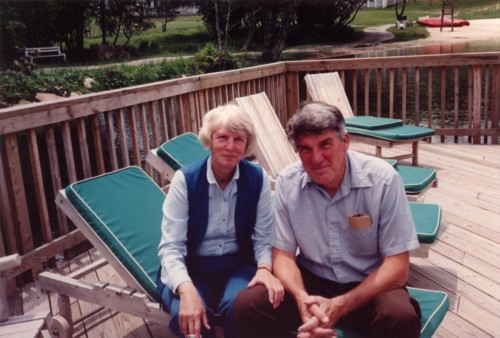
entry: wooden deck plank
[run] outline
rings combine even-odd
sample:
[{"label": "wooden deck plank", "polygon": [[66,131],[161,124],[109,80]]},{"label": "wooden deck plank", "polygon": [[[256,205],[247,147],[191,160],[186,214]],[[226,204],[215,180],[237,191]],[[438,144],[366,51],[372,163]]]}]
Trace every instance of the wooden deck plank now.
[{"label": "wooden deck plank", "polygon": [[[451,225],[446,230],[441,233],[440,240],[453,246],[460,250],[462,250],[465,255],[469,255],[485,262],[492,262],[492,266],[493,266],[500,270],[500,252],[496,243],[488,239],[469,232],[461,228]],[[463,264],[463,260],[459,263]]]},{"label": "wooden deck plank", "polygon": [[[425,195],[425,202],[440,204],[443,209],[443,218],[439,241],[431,246],[428,258],[412,258],[411,270],[409,284],[416,286],[445,290],[450,296],[450,310],[442,324],[436,333],[435,337],[496,336],[500,330],[500,309],[499,305],[500,287],[497,281],[500,270],[500,222],[500,147],[487,145],[429,144],[421,144],[419,157],[421,166],[435,167],[438,171],[438,187],[427,191]],[[386,156],[398,155],[398,148],[385,151]],[[351,148],[370,152],[354,144]]]},{"label": "wooden deck plank", "polygon": [[476,303],[471,301],[464,297],[460,299],[460,304],[458,314],[460,317],[468,319],[472,324],[483,329],[488,335],[492,336],[496,336],[500,331],[500,323],[497,316],[487,311]]},{"label": "wooden deck plank", "polygon": [[[112,315],[112,311],[105,309],[87,318],[82,321],[83,329],[88,338],[95,337],[103,337],[109,334],[109,336],[119,337],[118,333],[115,326],[112,321],[108,320]],[[78,269],[91,263],[92,261],[90,253],[89,255],[85,255],[79,256],[79,259],[73,261],[72,267],[72,271],[78,270]],[[97,305],[82,301],[78,301],[81,313],[83,317],[99,308]],[[87,281],[94,282],[99,280],[95,272],[93,272],[81,278]],[[73,314],[73,320],[78,318]]]},{"label": "wooden deck plank", "polygon": [[[443,222],[450,222],[454,225],[458,227],[462,228],[470,232],[481,236],[487,238],[495,243],[500,244],[500,236],[498,236],[498,229],[491,229],[483,226],[483,225],[476,222],[466,220],[450,212],[448,212],[443,215]],[[442,222],[443,229],[444,227]]]},{"label": "wooden deck plank", "polygon": [[448,312],[442,323],[438,329],[435,334],[435,338],[450,338],[455,337],[459,338],[468,337],[486,337],[489,335],[487,333],[476,326],[465,320],[461,317],[452,312]]},{"label": "wooden deck plank", "polygon": [[[128,315],[114,311],[111,311],[112,315],[112,319],[116,328],[117,333],[117,337],[122,337],[131,332],[135,334],[140,337],[147,337],[149,334],[148,330],[143,319],[133,316]],[[120,276],[116,272],[111,266],[107,265],[96,272],[99,280],[108,282],[112,284],[117,285],[126,286],[126,284]],[[99,255],[93,255],[93,259],[99,257]]]}]

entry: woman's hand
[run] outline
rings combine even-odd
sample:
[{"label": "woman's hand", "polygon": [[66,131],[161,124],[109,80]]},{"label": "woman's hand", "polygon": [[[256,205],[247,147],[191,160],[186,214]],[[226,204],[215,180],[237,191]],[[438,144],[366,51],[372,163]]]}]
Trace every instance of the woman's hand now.
[{"label": "woman's hand", "polygon": [[281,282],[273,275],[271,271],[265,268],[256,269],[257,271],[255,275],[249,283],[248,286],[250,288],[258,284],[263,284],[266,288],[268,290],[269,300],[273,305],[273,308],[277,308],[283,300],[284,296],[284,288]]},{"label": "woman's hand", "polygon": [[179,285],[177,290],[180,297],[179,322],[180,329],[183,335],[194,335],[200,338],[202,322],[206,329],[210,329],[205,307],[201,298],[192,282],[184,282]]}]

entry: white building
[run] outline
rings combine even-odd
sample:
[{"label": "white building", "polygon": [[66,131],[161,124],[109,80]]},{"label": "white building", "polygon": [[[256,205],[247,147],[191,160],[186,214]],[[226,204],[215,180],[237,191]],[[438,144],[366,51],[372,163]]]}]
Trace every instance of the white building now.
[{"label": "white building", "polygon": [[396,4],[396,0],[369,0],[366,2],[366,6],[369,8],[385,8]]}]

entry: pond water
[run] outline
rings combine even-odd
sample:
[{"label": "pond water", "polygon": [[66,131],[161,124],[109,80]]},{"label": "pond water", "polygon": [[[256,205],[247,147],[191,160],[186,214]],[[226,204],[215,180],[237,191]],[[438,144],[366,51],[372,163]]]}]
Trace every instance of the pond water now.
[{"label": "pond water", "polygon": [[[500,52],[500,39],[496,40],[489,40],[466,42],[440,44],[381,50],[360,53],[350,57],[362,58],[367,57],[383,57],[417,55],[444,54],[481,52]],[[446,88],[446,127],[454,127],[454,87],[452,83],[447,83]],[[414,100],[412,84],[413,78],[411,70],[408,74],[407,103],[407,117],[411,124],[414,119]],[[467,127],[468,123],[468,108],[467,95],[462,95],[459,95],[459,119],[457,127]],[[426,117],[428,116],[426,93],[421,91],[420,108],[420,116],[425,118],[420,120],[420,125],[427,125]],[[463,66],[460,70],[460,78],[459,93],[466,93],[468,84],[467,68]],[[441,113],[440,108],[436,104],[432,110],[432,126],[436,128],[441,128]],[[396,81],[395,86],[395,102],[401,100],[401,81]],[[439,92],[439,72],[433,72],[433,81],[435,84],[435,91]],[[363,87],[358,87],[358,102],[363,102]],[[383,78],[383,83],[389,79],[388,70],[383,70],[382,74]],[[382,111],[388,111],[388,100],[383,100],[382,105]],[[383,86],[382,97],[388,97],[388,86]],[[425,83],[427,75],[426,72],[421,72],[421,83]],[[468,142],[467,137],[462,137],[457,140],[459,143]],[[375,74],[370,74],[370,82],[376,81]],[[445,137],[449,139],[445,142],[453,142],[453,137]],[[395,117],[398,117],[398,110],[396,105]],[[481,111],[484,111],[484,107],[481,107]]]},{"label": "pond water", "polygon": [[500,39],[496,40],[490,40],[472,41],[462,42],[444,43],[424,46],[420,46],[379,50],[357,54],[353,57],[359,58],[368,57],[382,57],[395,56],[418,55],[441,54],[463,53],[484,52],[500,52]]}]

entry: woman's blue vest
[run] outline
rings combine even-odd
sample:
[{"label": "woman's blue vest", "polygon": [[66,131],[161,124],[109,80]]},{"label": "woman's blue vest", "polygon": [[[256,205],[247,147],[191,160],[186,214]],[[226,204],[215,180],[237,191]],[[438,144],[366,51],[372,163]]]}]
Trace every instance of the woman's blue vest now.
[{"label": "woman's blue vest", "polygon": [[[253,233],[256,220],[257,206],[262,188],[263,180],[263,173],[261,168],[245,160],[239,161],[239,178],[237,181],[237,199],[235,211],[235,226],[237,240],[241,253],[252,261],[255,261],[254,257],[253,244],[251,237]],[[194,253],[203,240],[208,226],[208,189],[209,185],[206,177],[207,169],[207,159],[197,162],[182,169],[185,177],[187,187],[189,207],[188,217],[187,250],[188,256]]]}]

